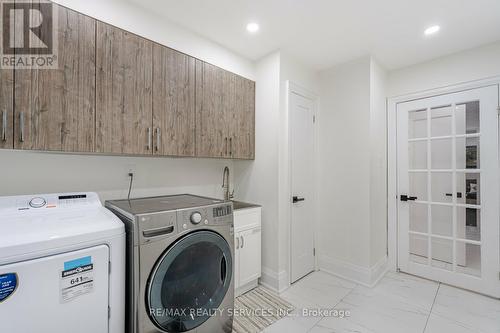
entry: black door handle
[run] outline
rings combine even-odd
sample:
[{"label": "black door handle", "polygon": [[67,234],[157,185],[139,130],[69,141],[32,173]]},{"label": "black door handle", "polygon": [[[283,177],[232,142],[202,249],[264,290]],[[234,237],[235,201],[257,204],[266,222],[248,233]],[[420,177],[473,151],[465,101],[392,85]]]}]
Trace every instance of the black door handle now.
[{"label": "black door handle", "polygon": [[[461,192],[457,192],[457,198],[462,198],[462,194]],[[454,195],[451,193],[445,193],[446,196],[452,197]]]},{"label": "black door handle", "polygon": [[292,200],[294,204],[295,203],[302,201],[305,201],[305,198],[300,198],[297,196],[293,196]]},{"label": "black door handle", "polygon": [[418,199],[418,198],[414,196],[402,195],[400,197],[401,202],[402,201],[414,201]]}]

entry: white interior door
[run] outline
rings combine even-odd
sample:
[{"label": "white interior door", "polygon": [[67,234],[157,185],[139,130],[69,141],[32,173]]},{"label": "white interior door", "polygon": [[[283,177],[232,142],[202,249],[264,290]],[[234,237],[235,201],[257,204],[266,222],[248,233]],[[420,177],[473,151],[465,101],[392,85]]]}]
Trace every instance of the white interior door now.
[{"label": "white interior door", "polygon": [[500,298],[499,265],[499,212],[498,115],[497,110],[499,99],[497,85],[429,98],[399,104],[397,108],[398,128],[398,188],[399,194],[398,215],[398,267],[403,271]]},{"label": "white interior door", "polygon": [[314,198],[314,174],[313,170],[314,152],[314,102],[309,99],[292,92],[290,98],[290,119],[291,167],[292,211],[291,214],[291,283],[296,281],[314,270],[314,208],[313,204]]}]

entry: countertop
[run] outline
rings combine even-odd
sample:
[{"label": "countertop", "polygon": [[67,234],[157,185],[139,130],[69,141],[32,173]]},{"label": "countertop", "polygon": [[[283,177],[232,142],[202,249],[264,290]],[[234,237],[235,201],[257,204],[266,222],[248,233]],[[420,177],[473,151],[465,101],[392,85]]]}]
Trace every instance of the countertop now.
[{"label": "countertop", "polygon": [[256,204],[243,202],[239,201],[234,201],[233,199],[233,208],[236,212],[238,210],[249,209],[254,208],[261,207],[260,205]]}]

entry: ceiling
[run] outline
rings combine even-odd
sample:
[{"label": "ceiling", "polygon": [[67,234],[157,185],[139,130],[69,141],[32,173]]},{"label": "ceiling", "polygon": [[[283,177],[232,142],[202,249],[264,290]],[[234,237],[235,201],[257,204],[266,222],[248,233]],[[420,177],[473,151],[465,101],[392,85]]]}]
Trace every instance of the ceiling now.
[{"label": "ceiling", "polygon": [[[500,40],[500,0],[251,0],[127,0],[154,12],[251,60],[256,60],[276,50],[280,49],[312,69],[319,70],[366,55],[371,54],[388,69],[395,69]],[[441,32],[431,37],[425,37],[423,33],[426,28],[435,24],[441,25]],[[260,23],[260,31],[253,36],[246,31],[246,24],[251,21]]]}]

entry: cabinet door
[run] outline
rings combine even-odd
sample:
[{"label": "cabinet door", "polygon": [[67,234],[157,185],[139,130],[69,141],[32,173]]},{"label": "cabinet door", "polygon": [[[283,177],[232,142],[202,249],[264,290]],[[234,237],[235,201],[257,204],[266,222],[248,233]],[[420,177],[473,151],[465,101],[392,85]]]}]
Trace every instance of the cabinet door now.
[{"label": "cabinet door", "polygon": [[[58,5],[58,28],[57,32],[58,46],[58,69],[26,70],[15,70],[15,119],[14,140],[16,149],[50,150],[55,151],[90,152],[94,151],[95,119],[95,35],[96,21],[93,19]],[[41,30],[42,34],[52,32]],[[37,6],[35,0],[32,6]]]},{"label": "cabinet door", "polygon": [[229,157],[228,114],[234,99],[234,76],[230,73],[210,64],[197,60],[196,63],[196,155],[199,157]]},{"label": "cabinet door", "polygon": [[255,149],[255,82],[235,75],[234,99],[235,99],[232,110],[231,111],[229,125],[230,137],[230,155],[232,158],[243,159],[254,159]]},{"label": "cabinet door", "polygon": [[255,228],[240,233],[240,243],[239,258],[240,262],[239,273],[239,285],[242,286],[253,281],[261,276],[261,228]]},{"label": "cabinet door", "polygon": [[137,154],[152,154],[152,51],[153,43],[147,40],[99,21],[97,27],[97,78],[96,82],[97,90],[96,116],[97,120],[96,137],[96,151],[106,153]]},{"label": "cabinet door", "polygon": [[13,148],[13,120],[14,122],[13,113],[13,70],[5,69],[1,69],[0,72],[0,148]]},{"label": "cabinet door", "polygon": [[195,156],[195,59],[191,57],[161,45],[155,44],[153,48],[153,106],[154,142],[154,155],[191,156]]}]

